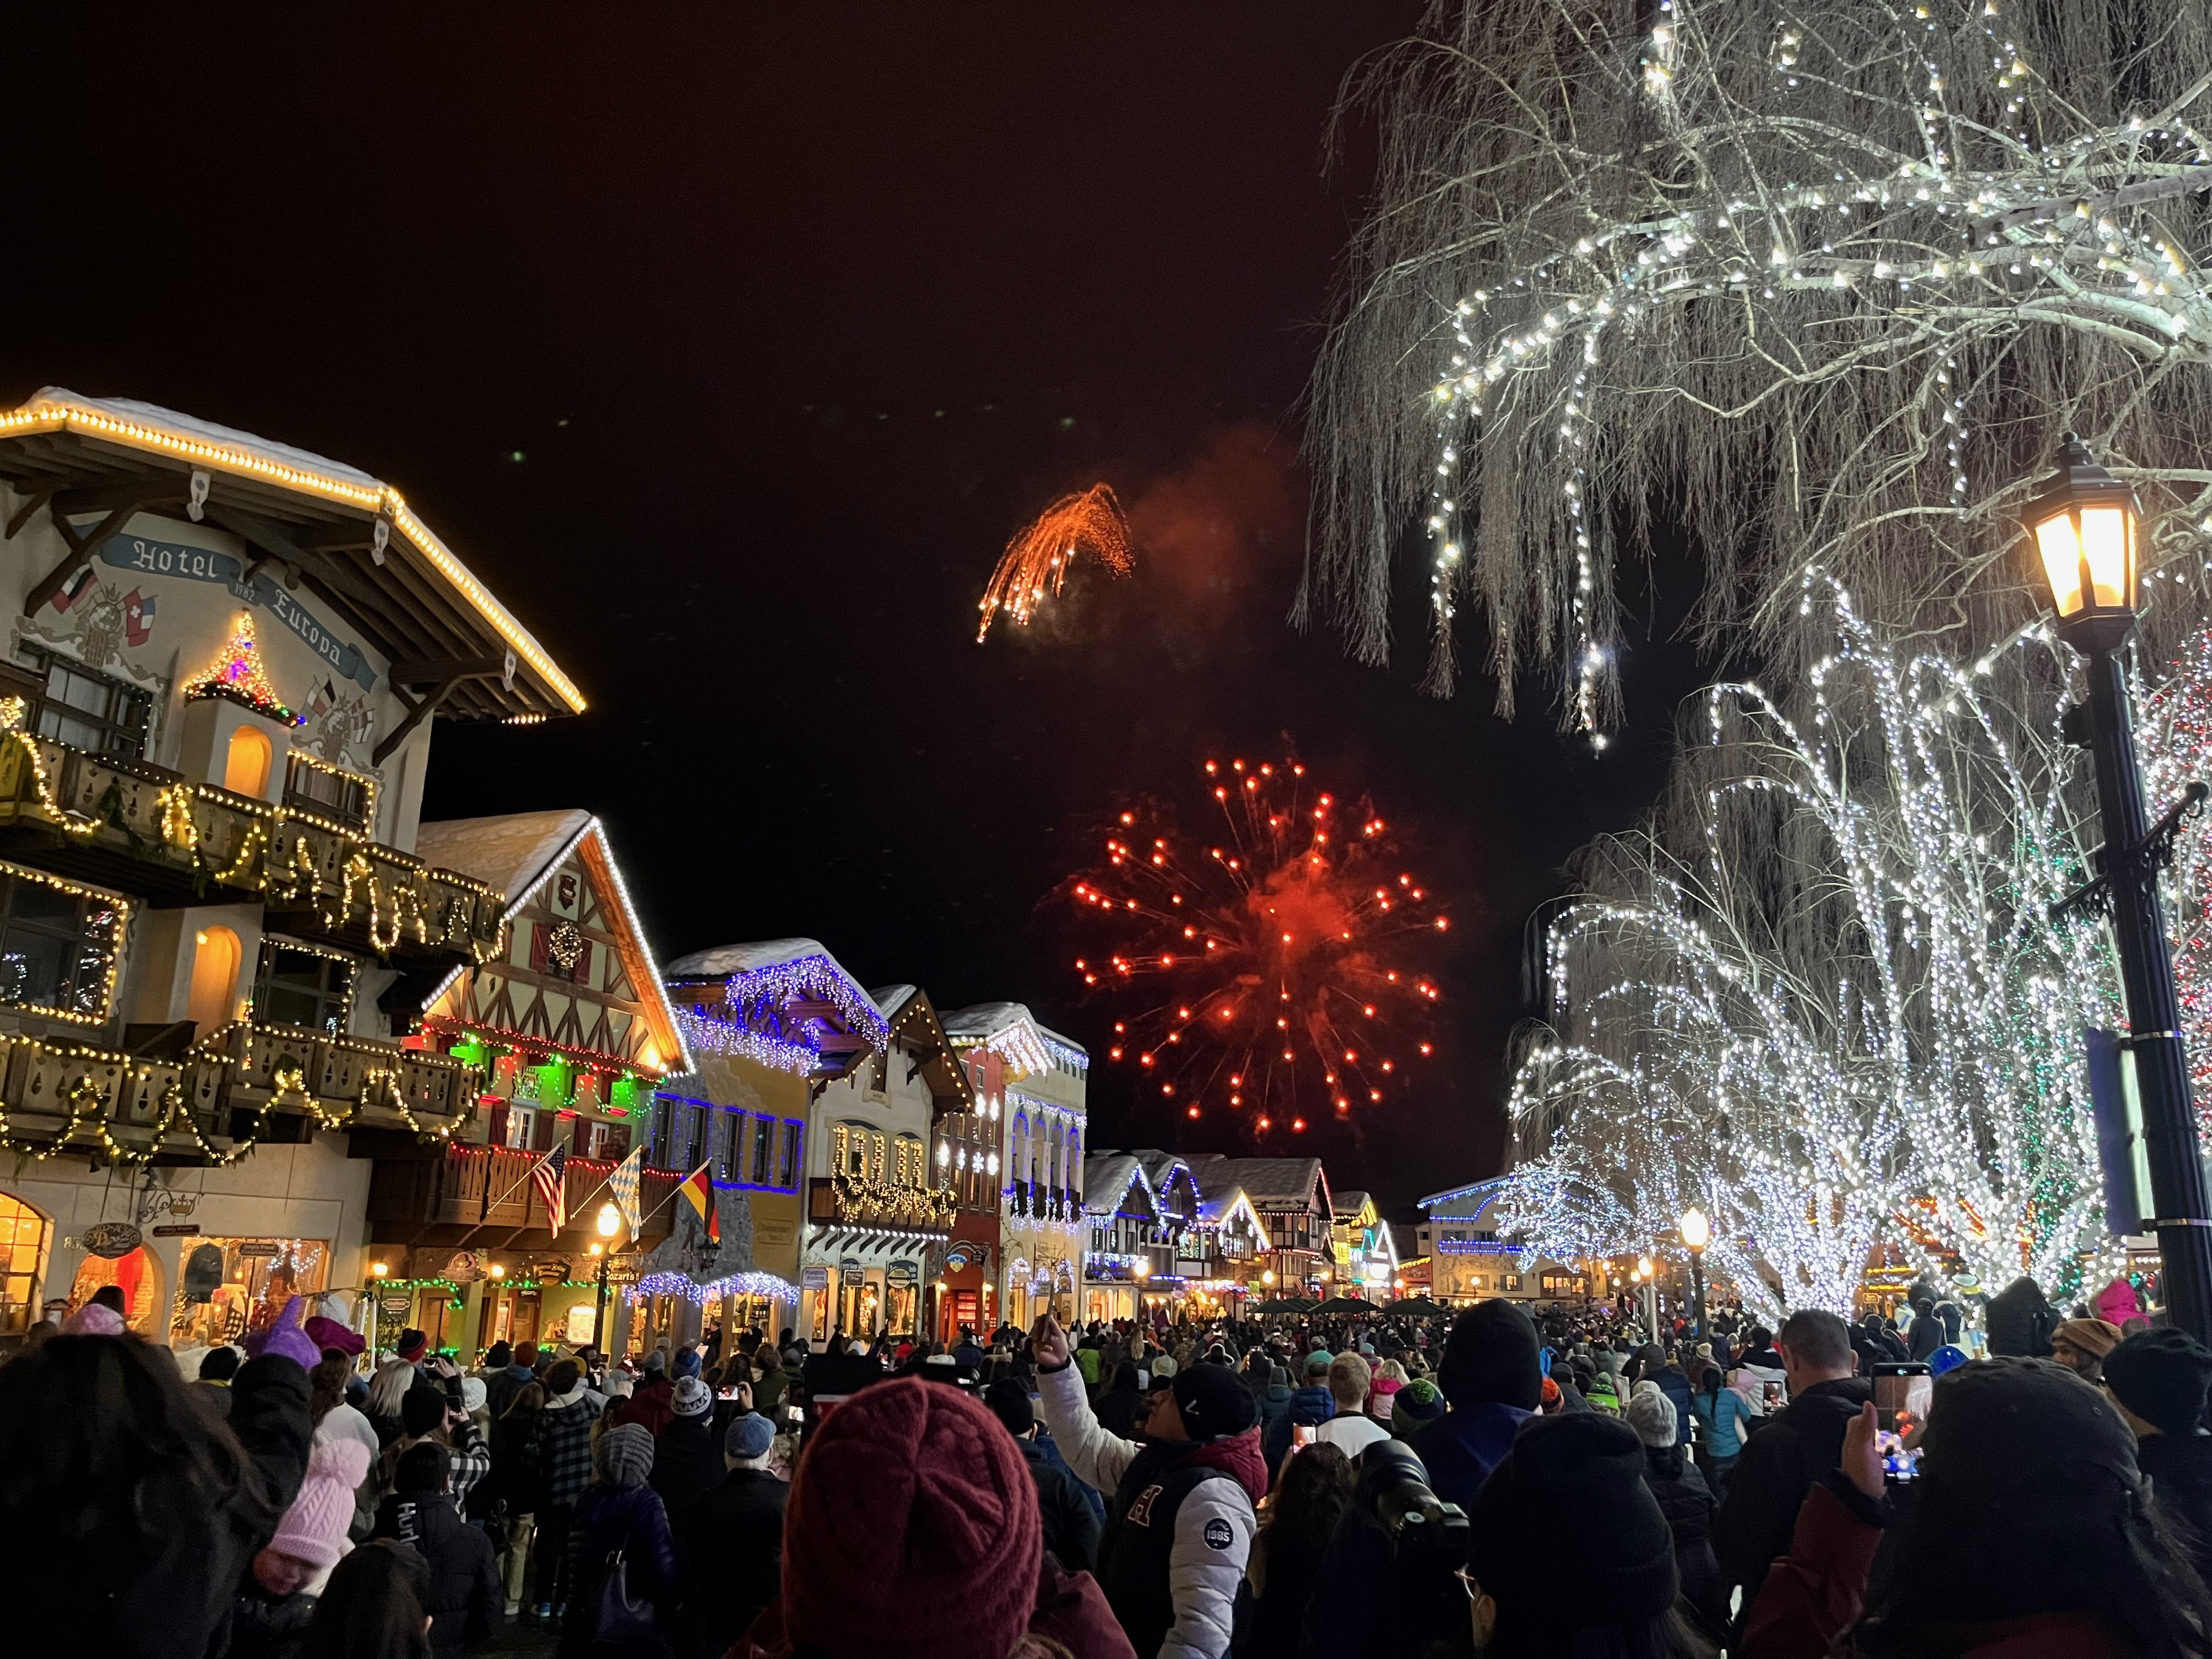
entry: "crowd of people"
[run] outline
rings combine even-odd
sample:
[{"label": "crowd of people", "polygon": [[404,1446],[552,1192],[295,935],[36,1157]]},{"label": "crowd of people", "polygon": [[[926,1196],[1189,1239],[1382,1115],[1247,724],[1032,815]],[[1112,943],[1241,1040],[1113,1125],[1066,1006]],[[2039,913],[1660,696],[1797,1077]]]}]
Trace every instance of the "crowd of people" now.
[{"label": "crowd of people", "polygon": [[[1443,1653],[1656,1658],[2090,1655],[2212,1659],[2212,1350],[2113,1298],[2062,1316],[2026,1280],[1971,1310],[1921,1294],[1894,1320],[1800,1310],[1770,1331],[1723,1305],[1702,1330],[1620,1307],[1530,1311],[1500,1299],[1437,1320],[1058,1322],[940,1343],[741,1334],[623,1358],[500,1342],[465,1367],[408,1331],[388,1354],[298,1302],[245,1346],[179,1358],[130,1334],[104,1292],[0,1364],[0,1504],[27,1591],[98,1654],[183,1659],[460,1659],[505,1622],[538,1626],[561,1659],[807,1659],[894,1646],[980,1659],[1327,1659]],[[1871,1374],[1933,1376],[1917,1421],[1880,1417]]]}]

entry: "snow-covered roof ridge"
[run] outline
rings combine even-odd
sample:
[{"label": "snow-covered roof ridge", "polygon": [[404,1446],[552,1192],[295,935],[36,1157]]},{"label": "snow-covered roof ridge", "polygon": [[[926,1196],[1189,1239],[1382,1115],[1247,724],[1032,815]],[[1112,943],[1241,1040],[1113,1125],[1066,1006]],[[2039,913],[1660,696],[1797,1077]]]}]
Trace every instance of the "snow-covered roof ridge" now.
[{"label": "snow-covered roof ridge", "polygon": [[127,422],[161,428],[259,456],[286,466],[340,478],[369,489],[382,491],[383,482],[358,469],[307,451],[138,399],[88,397],[63,387],[49,386],[34,393],[23,406],[28,412],[61,414],[71,409],[96,410]]},{"label": "snow-covered roof ridge", "polygon": [[774,939],[737,943],[704,949],[674,958],[664,965],[665,976],[671,980],[710,980],[822,956],[835,963],[836,958],[819,941],[808,938],[794,937]]},{"label": "snow-covered roof ridge", "polygon": [[418,829],[415,852],[427,863],[474,878],[503,893],[511,903],[522,887],[586,831],[594,820],[592,814],[580,808],[422,823]]},{"label": "snow-covered roof ridge", "polygon": [[918,994],[918,988],[912,984],[902,983],[884,987],[870,988],[868,994],[886,1019],[891,1018]]}]

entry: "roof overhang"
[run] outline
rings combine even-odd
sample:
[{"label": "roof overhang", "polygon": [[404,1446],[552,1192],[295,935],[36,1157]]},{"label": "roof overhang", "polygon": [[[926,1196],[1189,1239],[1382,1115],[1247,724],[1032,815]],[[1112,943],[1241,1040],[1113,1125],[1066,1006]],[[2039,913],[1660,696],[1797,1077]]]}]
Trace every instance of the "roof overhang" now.
[{"label": "roof overhang", "polygon": [[97,517],[101,543],[126,526],[134,511],[171,514],[203,520],[240,538],[253,564],[274,568],[288,587],[310,589],[389,660],[392,683],[439,696],[438,712],[447,719],[524,721],[583,712],[586,701],[542,646],[388,484],[334,462],[140,404],[86,398],[50,387],[0,417],[0,478],[26,500],[8,530],[16,534],[40,508],[64,521]]}]

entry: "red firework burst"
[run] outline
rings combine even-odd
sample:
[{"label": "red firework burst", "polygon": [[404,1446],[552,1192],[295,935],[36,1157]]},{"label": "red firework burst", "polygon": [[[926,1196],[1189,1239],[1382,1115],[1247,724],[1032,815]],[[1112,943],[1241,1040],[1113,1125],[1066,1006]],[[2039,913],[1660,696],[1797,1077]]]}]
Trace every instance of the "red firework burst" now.
[{"label": "red firework burst", "polygon": [[1434,978],[1413,964],[1414,937],[1433,940],[1449,927],[1419,881],[1395,863],[1384,821],[1364,801],[1351,808],[1310,784],[1297,760],[1252,766],[1241,760],[1204,767],[1224,838],[1200,842],[1179,833],[1168,810],[1151,804],[1122,813],[1105,836],[1106,865],[1072,878],[1067,888],[1102,945],[1074,963],[1087,987],[1142,1006],[1116,1023],[1109,1059],[1137,1067],[1147,1090],[1196,1119],[1218,1108],[1247,1117],[1255,1132],[1304,1131],[1310,1118],[1382,1102],[1411,1062],[1434,1051],[1426,1034],[1439,993]]}]

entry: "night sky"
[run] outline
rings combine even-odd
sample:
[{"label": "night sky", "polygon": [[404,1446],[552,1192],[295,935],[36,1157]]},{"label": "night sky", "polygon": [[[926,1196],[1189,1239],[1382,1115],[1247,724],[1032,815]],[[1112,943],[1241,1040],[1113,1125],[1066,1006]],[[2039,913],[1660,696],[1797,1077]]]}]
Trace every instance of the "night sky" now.
[{"label": "night sky", "polygon": [[[0,396],[11,404],[42,385],[149,400],[327,454],[390,479],[535,633],[592,701],[586,716],[531,730],[440,726],[427,817],[583,805],[603,815],[660,957],[741,939],[817,937],[863,982],[919,981],[941,1007],[1012,998],[1093,1049],[1092,1142],[1244,1152],[1228,1125],[1141,1110],[1104,1052],[1113,1009],[1082,1000],[1055,888],[1131,791],[1190,794],[1205,757],[1298,756],[1346,798],[1370,792],[1455,920],[1439,1056],[1409,1097],[1297,1139],[1403,1219],[1413,1197],[1493,1171],[1503,1144],[1504,1042],[1522,1010],[1522,925],[1578,842],[1634,820],[1664,769],[1673,703],[1693,682],[1669,601],[1626,665],[1632,728],[1600,760],[1554,731],[1553,686],[1532,682],[1509,726],[1479,678],[1449,704],[1420,696],[1420,567],[1407,567],[1398,664],[1372,671],[1285,622],[1304,544],[1297,407],[1368,180],[1360,127],[1324,174],[1328,116],[1346,70],[1413,25],[1416,3],[1180,8],[1123,21],[1007,6],[837,5],[621,20],[605,9],[512,9],[480,18],[392,7],[340,33],[300,27],[298,11],[11,20],[22,112],[12,143]],[[1103,478],[1130,507],[1140,568],[1123,584],[1079,575],[1063,607],[976,646],[975,604],[1002,544],[1053,496]]]}]

